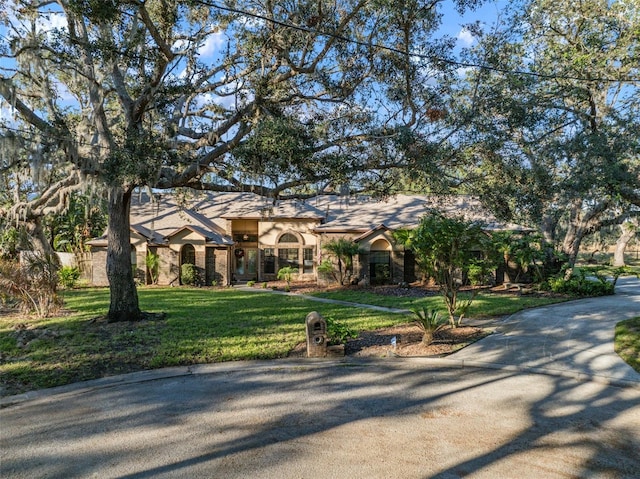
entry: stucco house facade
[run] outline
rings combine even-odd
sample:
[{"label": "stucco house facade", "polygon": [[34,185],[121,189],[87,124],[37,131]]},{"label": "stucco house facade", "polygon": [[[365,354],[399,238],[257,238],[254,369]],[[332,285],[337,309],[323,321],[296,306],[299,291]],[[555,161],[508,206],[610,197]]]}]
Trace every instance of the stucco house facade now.
[{"label": "stucco house facade", "polygon": [[[413,282],[417,279],[414,255],[393,240],[393,232],[398,229],[415,227],[430,208],[436,208],[445,213],[463,214],[470,219],[482,219],[489,229],[506,229],[480,207],[479,203],[468,197],[435,198],[417,195],[397,195],[380,201],[367,197],[323,196],[307,200],[282,200],[275,202],[250,193],[198,193],[189,198],[163,193],[152,198],[145,193],[136,194],[131,205],[131,255],[137,280],[146,285],[153,281],[145,260],[149,252],[158,256],[157,285],[177,285],[181,283],[181,266],[186,263],[194,264],[204,285],[229,285],[235,282],[276,280],[279,268],[293,265],[298,271],[298,281],[323,281],[327,279],[317,272],[318,263],[327,256],[322,246],[333,239],[344,238],[352,240],[360,246],[360,253],[354,259],[352,274],[355,280],[377,283]],[[93,285],[106,285],[106,236],[91,241]]]}]

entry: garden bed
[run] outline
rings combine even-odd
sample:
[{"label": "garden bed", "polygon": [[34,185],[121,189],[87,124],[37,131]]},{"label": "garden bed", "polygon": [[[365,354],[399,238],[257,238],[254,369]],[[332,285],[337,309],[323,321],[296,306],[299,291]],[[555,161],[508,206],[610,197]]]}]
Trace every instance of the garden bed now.
[{"label": "garden bed", "polygon": [[[345,355],[357,357],[386,357],[390,356],[411,357],[440,357],[448,355],[490,334],[490,330],[472,326],[464,326],[456,328],[446,327],[435,333],[433,342],[427,346],[422,343],[422,332],[416,324],[412,323],[399,325],[370,331],[364,331],[359,334],[358,338],[350,340],[345,344]],[[306,343],[301,343],[292,350],[289,357],[306,357]],[[395,337],[395,346],[391,343]]]}]

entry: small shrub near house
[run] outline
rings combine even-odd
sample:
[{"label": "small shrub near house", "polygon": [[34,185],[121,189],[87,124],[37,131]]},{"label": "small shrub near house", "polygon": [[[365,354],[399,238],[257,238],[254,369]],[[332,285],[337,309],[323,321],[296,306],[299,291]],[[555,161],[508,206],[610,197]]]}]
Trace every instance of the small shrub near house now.
[{"label": "small shrub near house", "polygon": [[293,279],[293,276],[298,274],[298,269],[290,266],[280,268],[277,274],[277,278],[285,281],[287,285],[286,284],[285,290],[290,292],[291,283]]},{"label": "small shrub near house", "polygon": [[200,284],[200,279],[198,271],[195,265],[187,263],[182,265],[181,270],[181,280],[184,285],[192,286]]},{"label": "small shrub near house", "polygon": [[145,258],[145,262],[147,269],[149,273],[152,284],[157,284],[158,280],[160,262],[159,255],[154,253],[148,250]]}]

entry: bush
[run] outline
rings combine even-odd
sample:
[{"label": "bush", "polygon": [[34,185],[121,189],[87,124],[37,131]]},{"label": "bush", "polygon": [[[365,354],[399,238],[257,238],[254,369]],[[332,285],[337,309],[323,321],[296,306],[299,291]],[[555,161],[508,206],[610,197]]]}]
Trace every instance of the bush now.
[{"label": "bush", "polygon": [[247,282],[247,286],[249,287],[253,287],[254,286],[256,282],[252,280],[251,280]]},{"label": "bush", "polygon": [[58,276],[58,264],[56,255],[47,255],[31,254],[24,257],[24,266],[14,261],[0,260],[0,292],[5,302],[7,297],[17,303],[22,311],[26,313],[35,313],[38,317],[43,318],[55,313],[60,309],[61,301],[57,294]]},{"label": "bush", "polygon": [[325,318],[327,326],[327,332],[328,340],[330,344],[341,344],[345,343],[348,339],[357,337],[357,333],[352,330],[344,323],[338,321],[330,317]]},{"label": "bush", "polygon": [[287,267],[280,268],[277,274],[277,279],[284,280],[287,284],[284,291],[290,291],[290,287],[293,276],[298,274],[298,269],[290,266],[285,266]]},{"label": "bush", "polygon": [[551,278],[548,281],[550,290],[559,294],[564,294],[581,297],[590,296],[605,296],[614,294],[615,284],[609,281],[605,278],[601,276],[595,276],[593,278],[587,278],[584,273],[577,276],[571,276],[568,280],[561,277]]},{"label": "bush", "polygon": [[419,326],[423,333],[422,341],[424,345],[429,345],[433,340],[434,333],[435,333],[446,326],[446,320],[440,317],[439,313],[435,310],[433,310],[423,307],[422,310],[412,310],[416,318],[416,324]]},{"label": "bush", "polygon": [[182,284],[191,286],[196,285],[200,283],[200,279],[198,270],[194,264],[186,263],[181,266],[181,280]]},{"label": "bush", "polygon": [[145,262],[147,269],[149,273],[152,284],[157,284],[158,280],[159,272],[159,268],[160,262],[159,255],[154,253],[148,250],[145,258]]},{"label": "bush", "polygon": [[58,272],[58,278],[60,283],[64,288],[69,289],[74,288],[76,284],[80,277],[81,273],[78,267],[64,266]]}]

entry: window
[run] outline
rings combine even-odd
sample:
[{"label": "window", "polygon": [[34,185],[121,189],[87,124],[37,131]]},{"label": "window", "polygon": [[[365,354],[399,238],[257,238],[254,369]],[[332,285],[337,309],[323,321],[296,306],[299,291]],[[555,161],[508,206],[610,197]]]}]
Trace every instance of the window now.
[{"label": "window", "polygon": [[264,265],[263,270],[265,274],[275,274],[275,260],[276,258],[274,254],[274,250],[271,248],[264,248]]},{"label": "window", "polygon": [[304,248],[303,251],[303,269],[302,273],[313,273],[313,260],[314,254],[313,248]]},{"label": "window", "polygon": [[286,233],[280,237],[279,242],[280,243],[298,243],[299,241],[297,237],[294,234],[290,233]]},{"label": "window", "polygon": [[390,251],[371,251],[369,256],[370,276],[372,284],[383,284],[387,283],[391,280],[390,255]]},{"label": "window", "polygon": [[293,268],[298,268],[299,264],[298,248],[280,248],[278,251],[278,262],[279,268],[290,266]]}]

